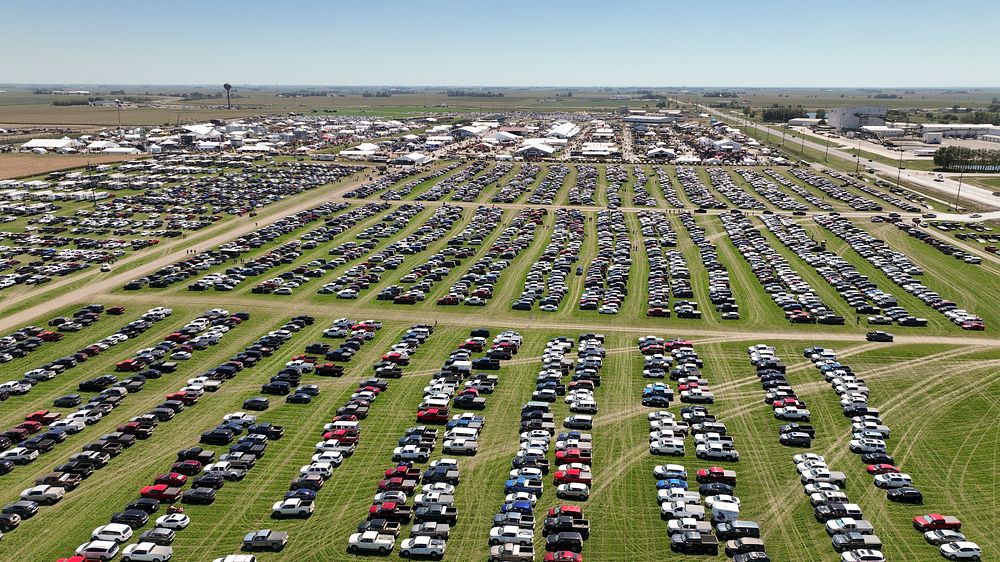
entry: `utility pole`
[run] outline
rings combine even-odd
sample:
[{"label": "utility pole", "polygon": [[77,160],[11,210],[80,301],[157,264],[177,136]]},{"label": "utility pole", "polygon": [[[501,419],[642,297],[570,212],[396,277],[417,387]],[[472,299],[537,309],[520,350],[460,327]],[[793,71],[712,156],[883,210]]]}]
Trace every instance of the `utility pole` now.
[{"label": "utility pole", "polygon": [[960,197],[964,174],[964,166],[960,171],[960,175],[956,199],[955,204],[955,211],[958,212],[959,208],[960,201]]},{"label": "utility pole", "polygon": [[824,162],[828,161],[828,156],[830,144],[830,138],[828,133],[826,136],[826,148],[824,158]]},{"label": "utility pole", "polygon": [[118,126],[118,130],[120,131],[122,127],[121,122],[121,107],[122,103],[120,99],[115,99],[115,100],[117,111]]},{"label": "utility pole", "polygon": [[855,173],[858,174],[859,172],[860,167],[861,145],[861,139],[859,135],[856,162],[856,169]]},{"label": "utility pole", "polygon": [[898,167],[897,178],[897,187],[900,187],[901,172],[903,168],[903,154],[904,150],[900,145],[900,155]]}]

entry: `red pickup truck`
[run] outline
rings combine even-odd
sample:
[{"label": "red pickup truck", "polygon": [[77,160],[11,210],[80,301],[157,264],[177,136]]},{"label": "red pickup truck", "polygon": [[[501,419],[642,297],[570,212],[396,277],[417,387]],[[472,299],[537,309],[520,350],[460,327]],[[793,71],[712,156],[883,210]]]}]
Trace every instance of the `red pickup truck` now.
[{"label": "red pickup truck", "polygon": [[955,517],[932,513],[913,518],[913,525],[915,529],[922,532],[936,530],[950,530],[959,531],[962,525],[961,521]]},{"label": "red pickup truck", "polygon": [[171,502],[175,501],[181,496],[182,492],[181,488],[173,486],[169,486],[164,484],[157,484],[159,485],[145,486],[140,491],[140,496],[148,498],[155,499],[159,501]]},{"label": "red pickup truck", "polygon": [[395,502],[383,502],[374,504],[370,507],[368,519],[373,519],[378,518],[385,519],[389,521],[397,521],[401,523],[409,523],[412,517],[412,508],[413,507]]},{"label": "red pickup truck", "polygon": [[51,412],[47,410],[39,410],[25,416],[25,421],[37,422],[44,425],[48,425],[60,419],[61,418],[61,414],[57,412]]}]

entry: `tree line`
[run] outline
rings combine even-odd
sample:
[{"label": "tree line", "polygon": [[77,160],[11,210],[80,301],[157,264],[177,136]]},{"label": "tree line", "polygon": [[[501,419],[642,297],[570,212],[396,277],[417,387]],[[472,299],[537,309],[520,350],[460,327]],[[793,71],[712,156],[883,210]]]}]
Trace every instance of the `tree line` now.
[{"label": "tree line", "polygon": [[974,149],[966,147],[952,146],[940,147],[933,156],[935,166],[946,171],[995,171],[1000,170],[1000,149]]}]

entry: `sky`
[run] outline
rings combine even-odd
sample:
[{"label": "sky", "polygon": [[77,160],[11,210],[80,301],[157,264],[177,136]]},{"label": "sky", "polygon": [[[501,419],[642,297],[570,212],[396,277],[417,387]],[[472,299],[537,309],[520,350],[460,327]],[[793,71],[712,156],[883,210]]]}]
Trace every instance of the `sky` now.
[{"label": "sky", "polygon": [[1000,86],[1000,42],[997,38],[1000,8],[995,0],[719,0],[678,2],[673,0],[506,0],[489,2],[478,0],[241,0],[155,1],[3,0],[0,42],[0,82],[51,84],[209,84],[445,86],[578,86],[975,87]]}]

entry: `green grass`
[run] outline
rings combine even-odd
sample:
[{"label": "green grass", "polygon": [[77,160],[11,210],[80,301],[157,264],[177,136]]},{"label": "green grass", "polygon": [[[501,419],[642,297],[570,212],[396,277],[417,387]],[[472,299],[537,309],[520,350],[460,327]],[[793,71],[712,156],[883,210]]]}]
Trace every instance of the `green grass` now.
[{"label": "green grass", "polygon": [[[932,560],[937,555],[908,524],[911,516],[932,510],[961,516],[967,534],[990,552],[1000,546],[990,531],[992,506],[996,504],[995,425],[1000,376],[974,346],[908,345],[889,346],[826,341],[816,339],[775,342],[790,368],[789,379],[813,412],[818,435],[812,451],[826,454],[833,468],[849,473],[849,497],[861,504],[881,536],[891,559]],[[364,516],[396,439],[412,424],[423,386],[451,349],[467,335],[467,328],[442,324],[406,370],[374,404],[359,451],[342,465],[319,494],[318,510],[308,521],[269,519],[270,504],[280,498],[301,465],[307,464],[322,426],[372,363],[398,336],[405,325],[389,322],[349,365],[344,378],[307,377],[306,382],[320,384],[324,391],[310,406],[288,405],[279,400],[259,418],[286,426],[286,433],[241,483],[226,483],[214,505],[185,507],[193,522],[175,541],[175,558],[201,560],[236,552],[244,532],[259,528],[288,529],[292,539],[283,553],[266,555],[268,560],[353,560],[344,551],[349,533]],[[652,457],[647,450],[645,408],[639,407],[641,356],[635,348],[636,332],[608,333],[608,354],[596,396],[601,409],[595,430],[595,493],[584,505],[594,533],[584,548],[588,559],[609,560],[672,560],[664,524],[659,518],[651,470],[654,465],[675,460]],[[90,530],[134,497],[135,491],[169,466],[176,450],[196,443],[198,434],[216,424],[224,413],[236,410],[288,356],[301,350],[338,314],[335,309],[292,339],[279,353],[245,372],[159,428],[153,437],[124,452],[56,506],[47,508],[0,544],[0,557],[7,559],[55,559],[85,541]],[[739,491],[744,517],[760,521],[771,557],[781,560],[832,560],[835,556],[797,483],[790,450],[777,445],[775,421],[749,368],[744,348],[758,339],[697,344],[719,399],[713,409],[728,426],[741,451]],[[530,396],[543,342],[555,335],[576,335],[572,330],[528,329],[517,360],[502,367],[499,390],[489,397],[480,455],[460,460],[464,477],[456,492],[461,516],[448,545],[448,560],[483,560],[491,515],[503,501],[502,485],[516,449],[517,407]],[[872,403],[881,408],[894,431],[890,449],[926,493],[926,506],[891,505],[867,480],[862,464],[847,451],[849,420],[840,415],[836,396],[799,353],[805,345],[825,345],[839,348],[845,359],[872,386]],[[189,376],[219,362],[284,319],[285,315],[269,307],[228,334],[220,345],[199,353],[172,375],[153,381],[109,416],[31,466],[20,467],[0,481],[10,498],[75,448],[128,417],[151,407]],[[175,314],[139,338],[113,350],[116,357],[153,341],[198,312],[191,307],[175,307]],[[68,390],[84,374],[78,369],[54,381],[50,395]],[[551,478],[546,478],[540,509],[563,503],[553,498]],[[691,470],[707,465],[689,454],[679,461]],[[557,419],[569,414],[561,401],[554,409]],[[906,392],[919,379],[924,392]],[[33,532],[42,528],[61,530],[56,535]],[[941,423],[954,429],[950,432],[937,431]],[[115,357],[103,356],[107,368]],[[28,394],[34,404],[42,395]]]}]

